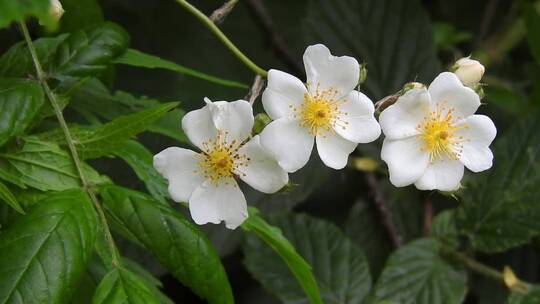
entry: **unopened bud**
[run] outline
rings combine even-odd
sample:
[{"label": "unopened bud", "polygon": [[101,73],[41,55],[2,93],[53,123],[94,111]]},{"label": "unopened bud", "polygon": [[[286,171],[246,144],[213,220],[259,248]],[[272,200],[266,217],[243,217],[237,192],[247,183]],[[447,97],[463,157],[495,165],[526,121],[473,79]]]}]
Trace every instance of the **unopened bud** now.
[{"label": "unopened bud", "polygon": [[50,16],[51,16],[54,21],[58,22],[64,13],[65,12],[59,0],[50,0],[49,11]]},{"label": "unopened bud", "polygon": [[367,157],[357,157],[352,159],[352,164],[355,169],[365,172],[372,172],[376,170],[378,168],[379,164],[377,161],[371,158]]},{"label": "unopened bud", "polygon": [[257,134],[261,133],[265,126],[268,124],[272,121],[270,117],[266,114],[264,113],[260,113],[256,115],[254,119],[254,123],[252,131],[253,135],[257,135]]},{"label": "unopened bud", "polygon": [[360,71],[358,85],[360,85],[364,83],[367,77],[368,69],[367,71],[366,64],[364,63],[360,65]]},{"label": "unopened bud", "polygon": [[406,92],[412,89],[421,89],[427,87],[423,84],[418,82],[412,82],[405,84],[403,87],[404,92]]},{"label": "unopened bud", "polygon": [[452,72],[456,74],[463,84],[467,86],[471,86],[479,83],[485,71],[484,66],[480,62],[476,60],[470,59],[470,55],[469,57],[465,57],[458,60],[451,69]]}]

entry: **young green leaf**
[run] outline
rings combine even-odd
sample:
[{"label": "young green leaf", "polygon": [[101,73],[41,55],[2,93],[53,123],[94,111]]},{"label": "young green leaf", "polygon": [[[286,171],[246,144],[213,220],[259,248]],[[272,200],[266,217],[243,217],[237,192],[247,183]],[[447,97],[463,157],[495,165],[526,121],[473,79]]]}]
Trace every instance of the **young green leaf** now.
[{"label": "young green leaf", "polygon": [[[22,148],[11,151],[0,153],[0,178],[6,181],[14,184],[22,188],[30,187],[45,191],[51,190],[56,191],[60,191],[72,188],[76,188],[80,186],[79,177],[70,155],[66,151],[62,150],[54,143],[40,141],[30,137],[26,137]],[[100,184],[108,182],[107,178],[101,176],[89,166],[84,163],[83,167],[87,180],[93,184]]]},{"label": "young green leaf", "polygon": [[105,276],[98,286],[94,295],[92,302],[94,304],[114,304],[119,303],[142,304],[159,304],[160,302],[143,280],[135,274],[124,268],[119,267],[112,270]]},{"label": "young green leaf", "polygon": [[13,137],[21,135],[30,124],[40,109],[44,102],[44,95],[40,85],[35,81],[23,79],[5,79],[0,79],[0,146],[4,144]]},{"label": "young green leaf", "polygon": [[11,24],[11,22],[18,21],[24,21],[28,17],[36,17],[47,20],[50,20],[49,13],[49,1],[39,0],[29,0],[25,1],[0,1],[0,29],[5,27]]},{"label": "young green leaf", "polygon": [[0,234],[0,299],[0,303],[62,303],[67,302],[84,270],[92,252],[97,229],[96,215],[92,205],[85,193],[79,188],[52,194],[46,199],[30,208],[27,214],[16,221]]},{"label": "young green leaf", "polygon": [[144,53],[134,49],[127,49],[125,53],[116,58],[114,62],[118,64],[122,64],[151,69],[157,68],[169,70],[217,84],[224,86],[247,89],[249,86],[242,83],[213,76],[179,65],[171,61],[160,58],[160,57]]},{"label": "young green leaf", "polygon": [[129,239],[134,239],[150,251],[162,265],[166,267],[179,281],[190,288],[197,294],[212,304],[227,304],[234,303],[232,292],[228,279],[217,253],[203,233],[195,226],[173,209],[158,202],[145,194],[116,186],[104,186],[100,190],[105,209],[109,217],[115,224],[112,228],[120,226],[124,228],[116,231]]},{"label": "young green leaf", "polygon": [[[73,128],[73,135],[77,149],[82,159],[96,158],[101,156],[113,154],[115,150],[122,146],[128,140],[137,134],[143,131],[154,122],[165,115],[176,107],[179,103],[165,103],[134,113],[118,117],[111,121],[93,129],[78,127]],[[59,140],[58,144],[66,144],[62,141],[60,136],[61,130],[57,130],[43,135],[39,138],[47,138],[50,140]]]},{"label": "young green leaf", "polygon": [[136,141],[128,140],[120,147],[114,151],[114,155],[119,157],[129,164],[141,181],[143,181],[152,197],[161,202],[166,202],[166,198],[168,197],[167,184],[165,180],[153,167],[153,155],[143,145]]},{"label": "young green leaf", "polygon": [[389,257],[384,269],[375,286],[374,297],[375,302],[392,300],[404,304],[412,303],[419,304],[458,304],[463,302],[467,290],[466,281],[466,273],[456,269],[438,255],[439,247],[437,241],[430,239],[421,239],[412,242],[400,248]]},{"label": "young green leaf", "polygon": [[483,252],[501,252],[513,247],[526,243],[533,237],[540,234],[540,177],[537,173],[540,169],[540,133],[536,131],[540,128],[540,112],[536,112],[533,116],[523,120],[501,137],[497,139],[493,150],[496,163],[494,167],[488,172],[476,175],[467,181],[462,197],[463,202],[457,212],[458,229],[465,232],[470,238],[475,248]]},{"label": "young green leaf", "polygon": [[307,10],[307,17],[303,20],[308,36],[307,44],[320,43],[332,46],[332,51],[338,54],[349,55],[368,63],[369,76],[363,86],[371,98],[377,100],[402,88],[405,83],[412,81],[430,81],[440,70],[440,64],[438,60],[433,40],[433,35],[429,17],[418,0],[366,0],[362,1],[350,0],[309,0]]},{"label": "young green leaf", "polygon": [[25,213],[23,209],[13,194],[9,189],[4,183],[0,182],[0,200],[2,200],[18,212],[22,214],[24,214]]},{"label": "young green leaf", "polygon": [[[337,304],[360,303],[364,300],[371,286],[371,277],[368,263],[361,249],[354,244],[335,226],[325,221],[304,215],[271,216],[268,221],[276,227],[271,226],[253,212],[253,208],[249,218],[242,227],[253,232],[270,246],[269,248],[256,238],[250,236],[244,246],[245,264],[254,277],[266,288],[286,303],[333,303]],[[280,261],[278,255],[285,261],[289,269]],[[290,272],[296,276],[296,282]],[[270,248],[277,252],[277,256]],[[313,267],[311,272],[309,265]],[[300,286],[304,289],[303,293]]]}]

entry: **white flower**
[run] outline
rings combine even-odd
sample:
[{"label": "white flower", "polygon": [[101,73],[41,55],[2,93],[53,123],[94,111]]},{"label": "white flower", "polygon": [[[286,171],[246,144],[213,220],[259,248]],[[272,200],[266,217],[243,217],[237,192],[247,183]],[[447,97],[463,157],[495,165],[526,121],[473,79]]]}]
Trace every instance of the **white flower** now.
[{"label": "white flower", "polygon": [[480,81],[483,76],[485,69],[483,65],[479,61],[471,59],[469,55],[469,57],[465,57],[458,60],[453,67],[454,72],[462,82],[465,86],[471,86],[476,84]]},{"label": "white flower", "polygon": [[288,181],[288,175],[269,154],[261,146],[257,135],[248,141],[254,122],[252,107],[247,101],[241,100],[230,102],[221,101],[215,102],[205,99],[207,105],[200,109],[187,113],[182,120],[182,127],[191,142],[200,149],[200,153],[177,147],[170,147],[154,156],[154,168],[169,181],[168,190],[172,199],[178,202],[187,201],[193,220],[198,224],[225,222],[227,228],[235,229],[248,217],[246,200],[237,183],[237,177],[259,191],[266,193],[272,193],[281,189]]},{"label": "white flower", "polygon": [[261,144],[278,159],[280,165],[288,172],[293,172],[301,168],[308,162],[315,140],[320,158],[327,166],[337,169],[343,168],[347,163],[348,156],[356,147],[358,143],[372,142],[380,136],[380,128],[374,117],[374,106],[370,99],[355,89],[359,78],[359,65],[356,59],[347,56],[337,57],[331,55],[329,50],[322,44],[307,47],[303,57],[307,78],[307,86],[297,78],[279,70],[270,70],[268,76],[268,84],[262,96],[262,100],[265,110],[274,121],[267,125],[261,134]]},{"label": "white flower", "polygon": [[493,155],[489,147],[496,135],[496,129],[491,119],[483,115],[474,115],[480,104],[479,96],[471,89],[464,86],[453,73],[445,72],[435,78],[428,89],[412,89],[399,98],[397,102],[383,111],[378,119],[385,137],[380,157],[388,164],[390,180],[394,186],[401,187],[414,183],[419,190],[431,190],[452,191],[459,188],[465,166],[473,172],[488,170],[492,165]]},{"label": "white flower", "polygon": [[53,20],[58,21],[60,20],[65,11],[64,10],[59,0],[50,0],[49,9],[49,13]]}]

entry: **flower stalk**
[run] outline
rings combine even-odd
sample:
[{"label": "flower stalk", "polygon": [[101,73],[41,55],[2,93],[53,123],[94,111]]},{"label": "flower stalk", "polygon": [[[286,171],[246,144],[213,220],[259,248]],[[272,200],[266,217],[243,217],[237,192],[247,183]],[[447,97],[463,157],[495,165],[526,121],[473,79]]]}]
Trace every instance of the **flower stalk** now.
[{"label": "flower stalk", "polygon": [[70,131],[65,120],[60,106],[54,93],[49,86],[44,72],[38,57],[27,27],[24,22],[20,22],[20,26],[24,37],[32,58],[36,71],[36,75],[47,96],[53,108],[56,117],[62,130],[70,152],[71,156],[79,177],[81,185],[90,198],[96,210],[111,252],[112,264],[115,267],[120,265],[120,258],[111,233],[102,207],[96,195],[87,180],[82,169],[82,163],[79,157]]},{"label": "flower stalk", "polygon": [[211,19],[195,7],[185,0],[176,0],[177,4],[178,3],[198,19],[213,33],[214,33],[221,42],[243,63],[254,72],[259,75],[263,77],[267,77],[267,71],[259,67],[237,48],[227,37],[216,25]]}]

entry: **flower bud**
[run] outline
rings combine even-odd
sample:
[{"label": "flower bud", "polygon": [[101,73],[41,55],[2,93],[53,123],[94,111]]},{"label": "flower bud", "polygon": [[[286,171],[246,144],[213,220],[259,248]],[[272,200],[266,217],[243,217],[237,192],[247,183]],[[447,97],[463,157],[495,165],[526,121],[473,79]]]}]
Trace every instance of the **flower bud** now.
[{"label": "flower bud", "polygon": [[54,21],[58,22],[64,13],[65,12],[59,0],[50,0],[49,9],[49,13],[51,17]]},{"label": "flower bud", "polygon": [[360,85],[364,83],[367,77],[368,69],[367,71],[366,64],[364,63],[360,65],[360,71],[358,84]]},{"label": "flower bud", "polygon": [[418,82],[412,82],[405,84],[403,87],[404,92],[406,92],[412,89],[421,89],[427,87],[423,84]]},{"label": "flower bud", "polygon": [[470,59],[470,55],[469,57],[465,57],[458,60],[451,69],[452,72],[456,74],[463,84],[467,86],[470,86],[480,82],[485,70],[484,66],[480,62],[476,60]]},{"label": "flower bud", "polygon": [[272,121],[270,117],[266,114],[264,113],[260,113],[256,115],[254,119],[254,123],[252,131],[253,135],[255,135],[260,134],[267,124],[268,124]]}]

